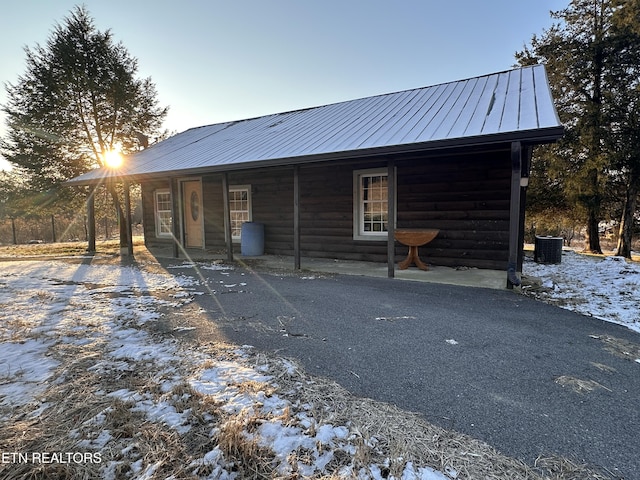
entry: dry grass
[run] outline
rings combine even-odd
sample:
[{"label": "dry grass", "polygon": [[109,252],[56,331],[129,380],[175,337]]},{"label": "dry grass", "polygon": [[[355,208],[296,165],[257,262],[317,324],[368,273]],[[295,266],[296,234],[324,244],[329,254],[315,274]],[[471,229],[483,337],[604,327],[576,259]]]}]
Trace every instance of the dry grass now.
[{"label": "dry grass", "polygon": [[603,342],[605,350],[617,357],[631,361],[640,358],[640,344],[634,343],[624,339],[622,339],[608,335],[592,335],[591,337],[600,341]]},{"label": "dry grass", "polygon": [[[58,243],[26,244],[10,245],[0,246],[0,257],[9,258],[21,257],[60,256],[77,256],[86,254],[88,245],[87,242],[56,242]],[[118,240],[109,240],[105,241],[96,241],[96,250],[101,253],[114,255],[119,253],[120,249]],[[144,244],[144,240],[140,237],[134,237],[134,246],[139,246]]]},{"label": "dry grass", "polygon": [[[176,411],[190,410],[193,426],[187,434],[181,434],[161,423],[150,421],[144,413],[133,410],[135,402],[107,396],[101,392],[110,392],[125,388],[135,392],[151,394],[158,391],[153,370],[139,369],[117,377],[87,372],[88,361],[72,361],[66,354],[67,360],[57,376],[66,380],[49,388],[41,400],[53,405],[35,418],[30,418],[31,404],[16,410],[10,423],[0,430],[0,452],[68,452],[91,451],[100,452],[100,463],[85,462],[62,464],[17,463],[0,466],[0,478],[8,480],[37,479],[93,479],[102,477],[100,469],[112,461],[114,466],[111,473],[117,478],[125,478],[137,471],[133,465],[141,459],[144,465],[154,465],[156,478],[165,478],[173,475],[177,479],[194,477],[184,469],[192,461],[200,457],[213,448],[210,432],[219,418],[215,413],[217,406],[186,384],[179,384],[164,396],[174,399]],[[104,446],[99,443],[102,434],[108,434],[109,442]]]},{"label": "dry grass", "polygon": [[603,389],[610,390],[605,387],[599,383],[593,380],[585,380],[570,376],[564,375],[555,379],[555,382],[562,386],[571,388],[574,392],[582,394],[583,393],[589,393],[595,390],[599,389]]},{"label": "dry grass", "polygon": [[246,411],[231,418],[223,424],[216,438],[218,446],[225,453],[225,458],[235,465],[240,478],[251,480],[268,479],[274,478],[276,474],[274,459],[274,452],[269,448],[259,445],[257,438],[250,436],[261,419],[253,413],[247,413]]}]

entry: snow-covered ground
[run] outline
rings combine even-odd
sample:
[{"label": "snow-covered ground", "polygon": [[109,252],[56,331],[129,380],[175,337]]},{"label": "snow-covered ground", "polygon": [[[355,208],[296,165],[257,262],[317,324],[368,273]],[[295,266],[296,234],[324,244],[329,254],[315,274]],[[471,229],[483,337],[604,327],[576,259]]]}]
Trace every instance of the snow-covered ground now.
[{"label": "snow-covered ground", "polygon": [[523,274],[540,280],[541,286],[525,286],[523,291],[539,299],[573,311],[623,325],[640,333],[640,263],[627,261],[623,257],[609,256],[605,257],[581,254],[569,249],[564,249],[560,264],[554,265],[537,264],[530,260],[523,264]]},{"label": "snow-covered ground", "polygon": [[[66,426],[65,451],[24,452],[19,445],[1,447],[0,474],[28,464],[98,461],[101,478],[116,479],[126,470],[128,478],[148,479],[164,466],[136,448],[134,440],[113,429],[113,401],[146,422],[158,424],[179,436],[188,436],[197,425],[210,425],[210,431],[199,436],[218,440],[225,431],[227,436],[234,425],[240,425],[240,436],[257,448],[269,448],[275,454],[276,471],[288,478],[328,474],[330,465],[340,464],[339,476],[367,479],[392,478],[434,480],[457,478],[456,468],[437,470],[405,461],[399,476],[389,477],[389,465],[398,458],[374,458],[366,465],[358,452],[364,440],[349,422],[336,424],[312,415],[313,405],[297,405],[273,392],[278,381],[267,363],[248,362],[252,347],[233,347],[217,355],[190,348],[172,336],[155,335],[149,325],[161,321],[164,308],[179,310],[193,302],[199,280],[193,268],[177,268],[171,272],[105,263],[82,264],[77,261],[13,261],[0,264],[0,425],[16,427],[17,423],[43,421],[59,407],[51,400],[53,391],[72,381],[70,365],[80,362],[86,374],[96,379],[121,379],[134,372],[150,372],[145,386],[114,382],[111,390],[106,382],[87,386],[87,395],[104,401],[104,408],[77,419],[75,424]],[[524,274],[541,278],[542,287],[533,288],[537,297],[574,310],[628,326],[640,333],[640,265],[617,258],[598,259],[566,251],[560,265],[525,264]],[[213,439],[209,448],[181,467],[183,474],[202,479],[240,479],[238,470]],[[198,395],[198,402],[215,406],[215,413],[197,412],[189,406],[189,398]],[[201,263],[198,268],[220,269],[221,285],[225,287],[223,266]],[[376,439],[366,439],[369,449],[374,451]],[[296,370],[295,364],[284,363],[286,372]]]}]

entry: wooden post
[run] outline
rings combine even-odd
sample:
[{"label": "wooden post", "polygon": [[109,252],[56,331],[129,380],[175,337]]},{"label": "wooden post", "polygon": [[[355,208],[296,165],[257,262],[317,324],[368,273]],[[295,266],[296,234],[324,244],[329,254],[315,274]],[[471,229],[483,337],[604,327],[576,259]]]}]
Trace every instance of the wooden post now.
[{"label": "wooden post", "polygon": [[124,195],[124,205],[125,213],[124,211],[125,218],[123,219],[125,222],[127,246],[126,251],[126,255],[133,256],[132,226],[131,204],[130,197],[130,184],[128,180],[123,181]]},{"label": "wooden post", "polygon": [[522,273],[522,270],[524,258],[524,246],[525,226],[526,204],[526,197],[529,179],[533,147],[528,146],[523,149],[520,189],[520,204],[519,227],[518,249],[517,266],[517,272]]},{"label": "wooden post", "polygon": [[88,249],[87,249],[89,253],[96,253],[96,231],[95,208],[95,195],[97,187],[98,186],[90,187],[90,188],[87,200],[87,217]]},{"label": "wooden post", "polygon": [[179,258],[180,234],[180,201],[178,180],[174,178],[170,178],[171,204],[172,232],[173,241],[172,250],[173,258]]},{"label": "wooden post", "polygon": [[299,206],[300,202],[299,173],[300,168],[299,165],[295,165],[293,174],[294,188],[294,201],[293,224],[293,236],[294,258],[294,270],[300,270],[301,266],[300,237],[300,210]]},{"label": "wooden post", "polygon": [[517,274],[517,266],[519,246],[520,214],[520,208],[521,188],[520,183],[522,168],[522,147],[521,142],[511,142],[511,168],[510,211],[509,234],[509,251],[507,271],[507,288],[511,289],[515,286],[519,286],[522,282]]},{"label": "wooden post", "polygon": [[229,199],[229,191],[228,176],[227,172],[223,172],[222,177],[223,201],[224,223],[225,237],[227,253],[227,261],[232,262],[234,258],[233,251],[233,240],[232,236],[231,223]]},{"label": "wooden post", "polygon": [[388,234],[387,241],[388,273],[388,278],[394,278],[395,274],[395,212],[396,184],[395,165],[393,161],[389,161],[388,166],[387,183],[388,195],[387,228]]}]

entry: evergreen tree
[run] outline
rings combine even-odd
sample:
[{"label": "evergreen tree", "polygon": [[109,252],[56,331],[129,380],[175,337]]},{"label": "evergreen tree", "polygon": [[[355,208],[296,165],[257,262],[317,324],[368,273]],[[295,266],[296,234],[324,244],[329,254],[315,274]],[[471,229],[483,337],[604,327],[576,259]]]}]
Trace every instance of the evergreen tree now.
[{"label": "evergreen tree", "polygon": [[[137,78],[137,62],[121,43],[115,43],[109,30],[102,32],[97,29],[85,7],[76,7],[61,24],[56,25],[45,46],[26,48],[26,71],[15,84],[6,85],[8,100],[2,109],[7,115],[8,134],[0,143],[1,153],[7,160],[29,174],[29,188],[40,191],[60,188],[62,182],[99,166],[104,166],[107,153],[119,147],[124,154],[140,149],[140,138],[159,138],[161,126],[168,109],[158,106],[156,89],[151,80]],[[111,186],[112,197],[121,218],[125,218],[116,190]]]},{"label": "evergreen tree", "polygon": [[617,0],[613,3],[617,6],[613,16],[613,24],[620,42],[617,69],[613,76],[622,80],[617,85],[614,81],[611,93],[611,109],[610,116],[613,141],[611,148],[614,153],[613,173],[622,186],[621,212],[619,234],[616,254],[631,258],[631,247],[635,225],[635,219],[640,191],[640,0]]},{"label": "evergreen tree", "polygon": [[566,128],[566,135],[554,149],[553,162],[557,163],[556,171],[561,171],[568,199],[581,211],[586,227],[585,250],[601,254],[598,225],[600,221],[614,164],[611,146],[616,143],[614,135],[620,133],[611,127],[621,120],[614,117],[615,90],[626,90],[632,85],[631,78],[637,77],[637,64],[631,70],[619,67],[621,57],[632,59],[628,53],[630,38],[622,34],[614,19],[622,2],[629,9],[632,3],[622,0],[573,0],[566,9],[551,13],[552,17],[560,21],[538,36],[532,38],[531,45],[515,55],[521,65],[545,63],[561,120]]}]

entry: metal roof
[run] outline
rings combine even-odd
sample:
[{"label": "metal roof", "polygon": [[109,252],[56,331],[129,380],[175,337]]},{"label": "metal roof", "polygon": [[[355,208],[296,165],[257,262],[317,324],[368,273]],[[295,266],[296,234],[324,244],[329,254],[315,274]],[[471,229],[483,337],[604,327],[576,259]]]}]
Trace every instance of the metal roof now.
[{"label": "metal roof", "polygon": [[536,65],[464,80],[244,120],[193,128],[126,157],[125,165],[118,170],[97,169],[70,180],[67,184],[89,184],[108,176],[152,177],[275,165],[289,165],[298,163],[381,154],[518,140],[531,143],[546,143],[557,140],[563,132],[551,95],[544,66]]}]

